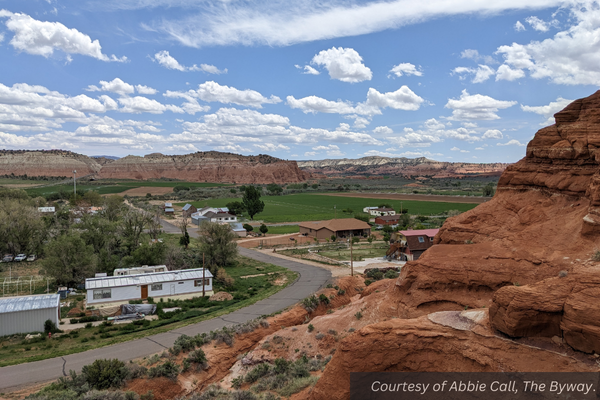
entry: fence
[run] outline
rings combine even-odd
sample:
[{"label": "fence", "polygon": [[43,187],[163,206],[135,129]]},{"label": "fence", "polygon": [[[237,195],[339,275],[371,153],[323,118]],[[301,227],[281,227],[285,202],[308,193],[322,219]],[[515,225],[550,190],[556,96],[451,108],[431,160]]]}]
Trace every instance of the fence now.
[{"label": "fence", "polygon": [[31,295],[35,293],[35,291],[41,287],[46,287],[46,292],[49,293],[49,278],[46,278],[38,276],[22,276],[15,279],[8,277],[4,278],[2,285],[2,297],[25,295]]}]

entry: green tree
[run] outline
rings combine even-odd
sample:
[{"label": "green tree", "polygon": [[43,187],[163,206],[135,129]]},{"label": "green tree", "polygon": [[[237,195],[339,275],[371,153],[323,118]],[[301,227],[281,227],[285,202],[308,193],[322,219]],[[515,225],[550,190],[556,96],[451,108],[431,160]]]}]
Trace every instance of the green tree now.
[{"label": "green tree", "polygon": [[401,214],[400,218],[399,219],[399,225],[403,226],[404,227],[408,226],[410,223],[410,215],[408,214]]},{"label": "green tree", "polygon": [[261,189],[253,186],[244,186],[244,194],[242,199],[242,203],[246,211],[253,221],[253,217],[264,210],[264,202],[260,200],[261,194]]},{"label": "green tree", "polygon": [[311,185],[312,189],[318,189],[319,185],[316,183]]},{"label": "green tree", "polygon": [[144,243],[135,250],[132,254],[133,259],[133,263],[139,266],[144,265],[160,265],[164,263],[166,252],[166,245],[161,242],[156,242],[151,244],[149,243]]},{"label": "green tree", "polygon": [[233,263],[238,253],[236,241],[237,235],[231,229],[230,225],[222,225],[217,223],[205,222],[200,225],[199,232],[200,252],[205,255],[206,263],[211,267],[211,272],[216,273],[216,269]]},{"label": "green tree", "polygon": [[103,204],[104,200],[100,194],[96,191],[91,190],[87,191],[86,191],[84,195],[82,200],[92,206],[99,206]]},{"label": "green tree", "polygon": [[226,206],[229,210],[229,212],[237,216],[241,216],[245,210],[245,207],[243,203],[238,201],[234,201],[226,204]]},{"label": "green tree", "polygon": [[330,239],[331,239],[332,242],[335,242],[337,238],[336,235],[331,235]]},{"label": "green tree", "polygon": [[125,210],[123,197],[116,195],[112,195],[105,198],[104,201],[102,214],[110,221],[114,221],[118,220]]},{"label": "green tree", "polygon": [[186,229],[184,235],[181,236],[179,240],[179,244],[187,249],[189,244],[190,244],[190,238],[189,234]]},{"label": "green tree", "polygon": [[268,228],[265,224],[261,224],[260,229],[259,227],[260,232],[264,235],[268,232]]},{"label": "green tree", "polygon": [[243,224],[243,228],[248,232],[249,232],[253,231],[254,227],[248,224]]},{"label": "green tree", "polygon": [[490,197],[494,195],[495,191],[495,185],[491,182],[484,186],[483,189],[483,196]]},{"label": "green tree", "polygon": [[123,217],[122,224],[122,235],[129,252],[132,253],[140,244],[140,237],[146,227],[152,222],[152,218],[149,214],[132,209],[129,209]]},{"label": "green tree", "polygon": [[382,227],[383,232],[387,233],[391,233],[393,230],[393,228],[389,225],[383,225],[383,229]]},{"label": "green tree", "polygon": [[283,192],[283,188],[279,185],[274,183],[271,183],[266,186],[267,191],[272,195],[279,195]]},{"label": "green tree", "polygon": [[82,282],[87,278],[92,277],[96,270],[96,256],[92,245],[87,245],[81,237],[73,233],[69,233],[57,237],[49,242],[45,249],[45,257],[42,261],[42,266],[46,274],[54,278],[59,286],[73,286]]},{"label": "green tree", "polygon": [[45,239],[46,226],[40,215],[35,208],[30,205],[28,201],[7,198],[0,201],[0,250],[9,252],[14,254],[24,252],[34,253],[40,251],[42,240]]}]

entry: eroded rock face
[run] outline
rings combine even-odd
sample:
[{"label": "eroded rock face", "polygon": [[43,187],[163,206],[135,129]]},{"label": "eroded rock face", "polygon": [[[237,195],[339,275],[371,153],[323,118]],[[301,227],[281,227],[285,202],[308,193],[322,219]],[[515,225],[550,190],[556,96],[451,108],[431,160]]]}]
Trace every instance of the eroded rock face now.
[{"label": "eroded rock face", "polygon": [[56,150],[30,151],[22,151],[0,150],[0,175],[9,174],[35,176],[57,176],[72,177],[75,169],[78,177],[98,173],[102,166],[94,159],[86,156],[68,151]]},{"label": "eroded rock face", "polygon": [[436,178],[453,178],[476,174],[486,176],[499,176],[509,164],[499,163],[462,163],[440,162],[422,157],[413,159],[405,158],[393,158],[372,156],[356,159],[334,159],[311,161],[298,161],[299,168],[311,173],[324,176],[343,176],[356,175],[356,177],[394,175],[410,177],[429,176]]},{"label": "eroded rock face", "polygon": [[73,170],[77,170],[77,177],[93,174],[97,174],[100,178],[133,179],[143,180],[165,178],[196,182],[252,183],[257,184],[302,182],[310,178],[310,174],[299,169],[295,161],[286,161],[266,155],[250,156],[216,152],[202,152],[178,156],[170,156],[154,153],[143,157],[129,156],[114,161],[106,158],[96,159],[68,151],[53,150],[49,151],[0,151],[0,175],[7,174],[38,176],[73,176]]},{"label": "eroded rock face", "polygon": [[168,156],[155,153],[144,157],[128,156],[105,165],[100,172],[101,178],[132,179],[145,180],[149,179],[168,178],[194,182],[226,182],[263,184],[268,183],[283,183],[304,181],[309,178],[309,174],[300,170],[295,161],[285,161],[267,155],[251,156],[243,156],[229,153],[209,152],[199,152],[192,154],[177,156]]}]

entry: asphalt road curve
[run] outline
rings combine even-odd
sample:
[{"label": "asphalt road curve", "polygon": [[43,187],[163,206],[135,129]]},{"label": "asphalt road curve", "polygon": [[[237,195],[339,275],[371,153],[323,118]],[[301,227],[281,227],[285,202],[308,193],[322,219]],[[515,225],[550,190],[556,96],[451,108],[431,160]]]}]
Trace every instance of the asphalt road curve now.
[{"label": "asphalt road curve", "polygon": [[[191,336],[201,333],[248,321],[263,315],[267,315],[276,312],[294,304],[307,297],[324,286],[332,276],[328,270],[272,256],[243,248],[238,248],[241,255],[260,261],[278,265],[299,273],[299,277],[296,281],[272,296],[252,305],[222,316],[174,330],[140,339],[56,358],[12,366],[0,368],[0,392],[9,392],[33,383],[49,381],[67,375],[71,369],[79,372],[84,365],[90,364],[96,359],[102,358],[109,359],[115,358],[125,361],[150,355],[164,350],[172,346],[176,338],[183,334]],[[163,223],[165,231],[171,233],[179,233],[178,229],[171,224]],[[190,232],[190,236],[196,236],[196,232]]]}]

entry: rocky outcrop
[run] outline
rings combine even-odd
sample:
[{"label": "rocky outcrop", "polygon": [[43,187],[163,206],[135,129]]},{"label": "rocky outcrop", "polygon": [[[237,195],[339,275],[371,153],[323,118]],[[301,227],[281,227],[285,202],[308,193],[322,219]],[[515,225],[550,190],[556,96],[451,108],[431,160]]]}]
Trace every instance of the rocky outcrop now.
[{"label": "rocky outcrop", "polygon": [[455,178],[469,175],[492,176],[499,176],[509,164],[497,163],[481,163],[483,164],[441,162],[432,160],[422,157],[413,159],[405,158],[393,158],[373,156],[356,159],[331,159],[315,161],[299,161],[298,166],[302,169],[313,174],[329,176],[380,176],[389,175],[404,176],[410,178],[422,176],[436,178]]},{"label": "rocky outcrop", "polygon": [[244,156],[230,153],[210,152],[199,152],[191,154],[176,156],[169,156],[156,153],[142,157],[132,156],[121,158],[111,163],[104,165],[100,173],[100,178],[133,179],[145,180],[149,179],[168,178],[194,182],[223,182],[263,184],[270,183],[288,183],[306,181],[311,175],[300,170],[295,161],[286,161],[266,155],[252,156]]},{"label": "rocky outcrop", "polygon": [[158,153],[150,154],[143,157],[129,156],[115,160],[106,157],[92,158],[79,154],[61,150],[41,151],[5,151],[0,151],[0,175],[7,174],[37,176],[73,176],[73,170],[77,170],[77,177],[94,174],[101,178],[128,179],[144,180],[166,178],[194,182],[218,182],[263,184],[274,183],[278,184],[300,182],[310,179],[310,174],[299,169],[295,161],[287,161],[266,155],[244,156],[230,153],[210,152],[202,152],[177,156],[169,156]]},{"label": "rocky outcrop", "polygon": [[[525,158],[508,168],[502,175],[494,198],[470,211],[447,220],[434,240],[435,244],[416,261],[407,263],[393,286],[378,293],[362,292],[370,297],[371,323],[343,340],[310,397],[314,399],[349,398],[349,371],[597,371],[598,367],[590,353],[600,353],[600,262],[596,253],[600,245],[600,152],[600,91],[587,98],[576,101],[556,115],[556,124],[540,130],[529,144]],[[463,310],[474,308],[480,317],[470,322]]]},{"label": "rocky outcrop", "polygon": [[0,175],[8,174],[35,176],[73,177],[73,171],[76,170],[78,177],[97,173],[101,170],[101,165],[93,159],[86,156],[68,151],[56,150],[22,151],[0,150]]}]

